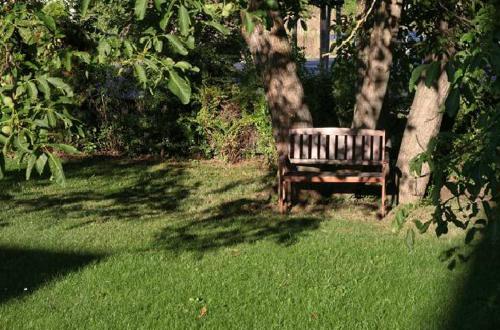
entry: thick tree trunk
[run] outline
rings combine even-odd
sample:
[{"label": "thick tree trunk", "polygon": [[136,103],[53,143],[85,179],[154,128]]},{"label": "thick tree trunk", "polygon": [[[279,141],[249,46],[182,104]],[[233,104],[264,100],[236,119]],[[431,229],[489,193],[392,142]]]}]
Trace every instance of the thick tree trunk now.
[{"label": "thick tree trunk", "polygon": [[[386,94],[393,57],[391,47],[392,40],[397,36],[403,4],[403,0],[380,0],[376,7],[377,9],[373,22],[373,26],[371,30],[369,42],[363,46],[362,42],[359,56],[361,60],[360,81],[360,87],[357,95],[352,128],[367,128],[374,129],[379,127],[379,120],[384,98]],[[363,1],[358,2],[358,12],[368,5]]]},{"label": "thick tree trunk", "polygon": [[253,56],[256,65],[262,76],[268,104],[271,112],[273,132],[277,147],[278,155],[281,159],[287,152],[288,129],[292,127],[312,127],[312,118],[308,108],[304,101],[304,91],[296,71],[296,65],[291,56],[291,48],[283,21],[276,12],[271,12],[270,16],[273,20],[274,24],[270,31],[265,30],[262,25],[256,24],[251,34],[243,33],[247,44]]},{"label": "thick tree trunk", "polygon": [[429,167],[425,163],[420,177],[415,177],[410,171],[410,161],[419,154],[426,150],[431,139],[439,133],[444,113],[440,111],[449,93],[450,85],[446,71],[443,69],[438,80],[434,86],[427,87],[423,80],[418,84],[405,129],[397,162],[397,167],[400,171],[399,176],[399,197],[398,201],[401,203],[412,203],[418,201],[424,194],[429,181],[430,171]]}]

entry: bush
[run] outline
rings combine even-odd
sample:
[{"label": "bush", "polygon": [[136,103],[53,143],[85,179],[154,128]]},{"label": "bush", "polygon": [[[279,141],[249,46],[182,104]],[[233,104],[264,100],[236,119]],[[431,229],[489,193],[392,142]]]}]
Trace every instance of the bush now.
[{"label": "bush", "polygon": [[257,90],[253,103],[243,97],[241,88],[235,83],[224,88],[216,86],[205,86],[200,89],[199,96],[200,109],[195,116],[187,120],[194,125],[200,141],[198,148],[205,156],[210,158],[214,157],[231,162],[235,162],[257,156],[263,156],[267,161],[272,161],[275,156],[275,151],[271,125],[264,94],[262,90]]}]

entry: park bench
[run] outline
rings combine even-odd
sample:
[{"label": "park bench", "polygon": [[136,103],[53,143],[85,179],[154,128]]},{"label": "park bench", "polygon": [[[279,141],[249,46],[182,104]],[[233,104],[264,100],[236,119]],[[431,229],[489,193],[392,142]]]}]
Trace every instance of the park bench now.
[{"label": "park bench", "polygon": [[379,130],[339,128],[298,128],[288,130],[288,155],[279,161],[278,175],[279,179],[279,207],[281,213],[285,213],[291,202],[293,183],[368,183],[381,185],[381,216],[385,215],[386,178],[388,166],[385,155],[385,131]]}]

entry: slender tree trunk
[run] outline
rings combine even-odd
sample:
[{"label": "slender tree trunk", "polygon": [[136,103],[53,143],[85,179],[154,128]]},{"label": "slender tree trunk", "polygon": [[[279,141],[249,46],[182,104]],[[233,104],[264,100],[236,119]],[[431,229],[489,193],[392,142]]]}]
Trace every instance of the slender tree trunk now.
[{"label": "slender tree trunk", "polygon": [[329,62],[329,56],[323,56],[330,51],[330,34],[331,12],[331,7],[328,5],[322,5],[320,8],[320,68],[327,71]]},{"label": "slender tree trunk", "polygon": [[[384,98],[386,94],[393,57],[391,47],[392,40],[397,36],[403,4],[403,0],[380,0],[374,19],[368,44],[361,46],[360,54],[362,65],[360,73],[361,78],[360,87],[357,95],[352,128],[367,128],[374,129],[380,126],[379,120]],[[358,11],[367,5],[364,0],[358,4]]]},{"label": "slender tree trunk", "polygon": [[421,176],[415,177],[410,171],[410,161],[419,154],[426,150],[431,139],[436,136],[439,132],[444,114],[440,110],[446,100],[450,87],[447,74],[444,69],[445,61],[442,64],[443,69],[435,86],[427,87],[423,80],[418,84],[417,88],[405,129],[397,162],[397,167],[400,171],[399,180],[399,203],[412,203],[418,201],[424,194],[430,178],[430,170],[426,163],[423,165]]},{"label": "slender tree trunk", "polygon": [[269,32],[260,24],[256,24],[251,34],[242,31],[247,44],[253,56],[256,65],[262,76],[268,104],[271,112],[273,132],[277,147],[278,155],[280,159],[286,155],[287,149],[288,129],[292,127],[312,127],[312,118],[308,108],[304,101],[304,91],[296,71],[296,65],[291,56],[291,48],[283,22],[277,11],[268,13],[275,23]]}]

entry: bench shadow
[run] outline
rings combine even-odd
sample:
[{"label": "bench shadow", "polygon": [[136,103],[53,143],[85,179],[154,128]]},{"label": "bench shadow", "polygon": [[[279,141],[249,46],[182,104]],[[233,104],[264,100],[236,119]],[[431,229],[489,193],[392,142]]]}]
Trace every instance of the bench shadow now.
[{"label": "bench shadow", "polygon": [[12,247],[0,246],[0,304],[6,303],[11,299],[24,297],[32,293],[44,285],[70,273],[75,272],[88,265],[101,260],[106,256],[92,253],[80,253],[64,252]]}]

